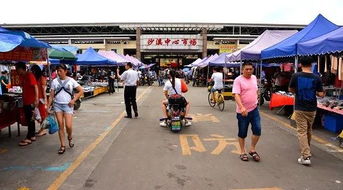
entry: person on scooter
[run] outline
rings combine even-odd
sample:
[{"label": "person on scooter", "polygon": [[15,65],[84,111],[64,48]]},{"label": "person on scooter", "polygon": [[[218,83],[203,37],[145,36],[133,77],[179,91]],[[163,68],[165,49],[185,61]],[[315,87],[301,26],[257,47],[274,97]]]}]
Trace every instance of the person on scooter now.
[{"label": "person on scooter", "polygon": [[[177,78],[176,77],[177,74],[175,70],[170,70],[168,76],[169,80],[167,80],[163,89],[163,93],[165,97],[165,98],[162,102],[162,108],[163,116],[166,118],[168,118],[167,110],[168,102],[169,97],[175,94],[178,94],[182,96],[182,83],[181,79]],[[184,117],[187,117],[190,109],[190,102],[186,101],[186,109],[184,115]],[[160,123],[160,126],[164,127],[168,125],[167,124],[166,121],[164,121]],[[186,126],[190,126],[191,124],[191,122],[186,120]]]},{"label": "person on scooter", "polygon": [[220,72],[220,68],[216,67],[213,69],[213,73],[211,77],[210,82],[214,82],[214,84],[212,88],[211,89],[211,99],[214,103],[215,102],[214,93],[215,91],[222,90],[223,88],[223,74],[224,73]]}]

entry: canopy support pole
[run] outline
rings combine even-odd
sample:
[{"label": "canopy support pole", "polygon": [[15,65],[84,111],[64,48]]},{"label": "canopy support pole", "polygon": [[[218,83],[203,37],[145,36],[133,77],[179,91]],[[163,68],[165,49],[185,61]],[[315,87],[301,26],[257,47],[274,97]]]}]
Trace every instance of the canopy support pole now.
[{"label": "canopy support pole", "polygon": [[[259,86],[258,90],[259,88],[259,93],[258,94],[259,98],[263,98],[261,95],[263,89],[262,88],[262,60],[260,60],[260,70],[259,74],[260,74]],[[258,104],[259,107],[261,107],[261,102],[260,104],[261,99]]]},{"label": "canopy support pole", "polygon": [[298,56],[295,56],[295,73],[297,73],[298,69]]},{"label": "canopy support pole", "polygon": [[51,67],[49,60],[48,51],[46,48],[46,56],[47,56],[46,60],[48,69],[48,73],[50,81],[49,82],[49,86],[51,86],[52,80],[51,70],[50,65]]},{"label": "canopy support pole", "polygon": [[209,69],[210,65],[208,64],[207,74],[206,81],[206,86],[210,85],[209,84],[208,80],[209,74]]}]

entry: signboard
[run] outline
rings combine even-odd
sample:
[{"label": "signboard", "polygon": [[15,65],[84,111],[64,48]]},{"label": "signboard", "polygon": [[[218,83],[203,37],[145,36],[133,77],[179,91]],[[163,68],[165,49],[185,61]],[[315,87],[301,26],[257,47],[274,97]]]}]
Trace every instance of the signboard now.
[{"label": "signboard", "polygon": [[237,45],[235,44],[223,44],[219,46],[219,51],[220,55],[222,53],[231,53],[236,50],[237,50]]},{"label": "signboard", "polygon": [[180,65],[182,65],[182,59],[174,58],[161,58],[160,61],[160,66],[163,67],[170,67],[175,68],[179,66]]},{"label": "signboard", "polygon": [[142,35],[141,38],[141,49],[144,50],[156,50],[161,49],[170,50],[201,50],[202,48],[203,42],[200,35]]},{"label": "signboard", "polygon": [[13,50],[9,52],[1,52],[0,55],[0,60],[9,61],[43,61],[47,59],[47,51],[46,49],[34,48],[18,47]]}]

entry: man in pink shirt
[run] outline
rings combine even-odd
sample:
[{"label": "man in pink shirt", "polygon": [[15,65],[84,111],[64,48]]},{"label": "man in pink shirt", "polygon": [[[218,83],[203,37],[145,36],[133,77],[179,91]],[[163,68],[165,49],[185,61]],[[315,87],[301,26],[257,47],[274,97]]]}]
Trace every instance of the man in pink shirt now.
[{"label": "man in pink shirt", "polygon": [[238,121],[238,129],[239,127],[238,138],[239,142],[241,151],[240,159],[243,161],[247,161],[249,160],[245,150],[245,139],[247,135],[249,124],[253,125],[252,126],[252,132],[253,132],[251,145],[249,153],[255,161],[259,161],[260,157],[257,153],[255,149],[257,143],[261,134],[261,127],[259,111],[257,106],[258,102],[258,89],[256,76],[252,75],[254,70],[252,63],[244,63],[242,66],[243,74],[238,77],[234,80],[233,89],[233,93],[235,96],[237,117]]}]

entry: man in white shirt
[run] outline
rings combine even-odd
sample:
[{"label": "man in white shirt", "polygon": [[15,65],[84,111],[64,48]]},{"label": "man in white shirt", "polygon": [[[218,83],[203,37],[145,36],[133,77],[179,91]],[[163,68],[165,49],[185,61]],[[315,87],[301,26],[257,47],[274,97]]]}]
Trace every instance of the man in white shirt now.
[{"label": "man in white shirt", "polygon": [[135,117],[138,117],[138,113],[136,99],[137,83],[139,79],[138,73],[132,69],[132,63],[128,63],[125,65],[126,71],[122,73],[122,75],[119,74],[119,67],[117,70],[117,74],[121,80],[122,81],[124,81],[124,85],[125,87],[124,92],[124,96],[126,109],[127,115],[124,117],[127,118],[132,118],[132,116],[131,105],[132,105],[135,115]]},{"label": "man in white shirt", "polygon": [[222,90],[223,88],[223,73],[219,71],[221,70],[218,68],[214,68],[213,71],[213,73],[210,80],[212,83],[214,80],[214,84],[211,90],[212,94],[212,95],[211,99],[214,100],[214,92],[218,90]]}]

